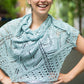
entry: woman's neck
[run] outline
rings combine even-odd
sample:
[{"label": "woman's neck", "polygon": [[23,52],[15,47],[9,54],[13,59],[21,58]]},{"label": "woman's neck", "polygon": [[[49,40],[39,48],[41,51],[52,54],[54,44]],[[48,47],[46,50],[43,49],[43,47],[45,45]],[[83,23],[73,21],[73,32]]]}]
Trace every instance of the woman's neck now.
[{"label": "woman's neck", "polygon": [[33,30],[38,28],[46,19],[48,16],[48,14],[47,14],[43,16],[32,13],[32,23],[30,28]]}]

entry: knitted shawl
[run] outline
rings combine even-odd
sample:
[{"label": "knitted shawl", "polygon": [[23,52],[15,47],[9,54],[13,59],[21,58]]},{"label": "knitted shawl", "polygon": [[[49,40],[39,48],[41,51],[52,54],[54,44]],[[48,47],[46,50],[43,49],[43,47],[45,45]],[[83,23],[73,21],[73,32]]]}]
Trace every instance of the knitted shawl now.
[{"label": "knitted shawl", "polygon": [[64,22],[55,19],[50,15],[48,15],[47,19],[42,23],[38,29],[34,30],[32,30],[29,28],[32,22],[32,14],[29,14],[17,19],[15,19],[7,23],[3,26],[0,29],[0,68],[6,72],[12,81],[13,82],[29,82],[33,81],[48,82],[57,81],[58,77],[64,61],[65,59],[68,55],[71,52],[72,48],[76,47],[76,42],[79,32],[79,31],[68,24]]}]

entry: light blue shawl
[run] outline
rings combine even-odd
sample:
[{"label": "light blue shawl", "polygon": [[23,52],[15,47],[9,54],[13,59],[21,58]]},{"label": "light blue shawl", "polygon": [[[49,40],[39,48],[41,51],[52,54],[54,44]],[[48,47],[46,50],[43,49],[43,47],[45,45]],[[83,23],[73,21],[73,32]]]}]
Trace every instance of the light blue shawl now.
[{"label": "light blue shawl", "polygon": [[0,28],[0,68],[4,70],[9,76],[11,78],[12,82],[26,82],[37,81],[44,82],[53,81],[57,81],[59,74],[60,71],[62,67],[62,65],[66,57],[71,51],[73,47],[76,47],[76,42],[79,32],[78,30],[72,27],[66,23],[65,23],[61,21],[55,20],[52,16],[48,15],[47,19],[42,23],[38,29],[34,30],[32,30],[29,28],[32,22],[32,14],[28,14],[30,15],[25,15],[25,16],[11,21],[6,24]]}]

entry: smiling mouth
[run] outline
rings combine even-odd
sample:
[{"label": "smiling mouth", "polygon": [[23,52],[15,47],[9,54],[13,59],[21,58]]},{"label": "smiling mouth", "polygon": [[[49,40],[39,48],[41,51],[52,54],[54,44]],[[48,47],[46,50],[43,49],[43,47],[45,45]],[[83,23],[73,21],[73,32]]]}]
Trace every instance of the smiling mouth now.
[{"label": "smiling mouth", "polygon": [[41,8],[45,8],[49,5],[36,5]]}]

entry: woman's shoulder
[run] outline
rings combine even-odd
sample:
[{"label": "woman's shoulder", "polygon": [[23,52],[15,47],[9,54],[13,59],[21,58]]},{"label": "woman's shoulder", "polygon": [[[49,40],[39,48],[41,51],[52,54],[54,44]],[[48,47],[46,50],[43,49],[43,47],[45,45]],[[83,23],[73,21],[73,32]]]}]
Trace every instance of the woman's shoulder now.
[{"label": "woman's shoulder", "polygon": [[[66,36],[68,41],[75,46],[76,46],[76,42],[79,34],[80,33],[78,29],[77,29],[65,22],[60,20],[56,20],[56,19],[52,17],[52,24],[53,24],[55,29],[59,30],[62,35],[60,35],[64,37],[64,35],[62,34],[67,33],[65,34]],[[56,32],[57,32],[57,31],[56,30]]]},{"label": "woman's shoulder", "polygon": [[7,28],[10,27],[8,28],[13,27],[11,28],[15,27],[14,28],[19,24],[27,17],[30,15],[29,13],[29,15],[25,15],[21,17],[13,19],[10,21],[6,23],[2,26],[0,28]]},{"label": "woman's shoulder", "polygon": [[69,32],[68,31],[69,27],[67,26],[71,26],[69,24],[61,20],[58,20],[52,17],[52,22],[55,28],[61,29],[61,30]]},{"label": "woman's shoulder", "polygon": [[[18,19],[14,19],[6,23],[2,26],[0,28],[0,36],[6,37],[7,36],[12,33],[14,33],[15,29],[16,31],[17,26],[21,19],[22,18],[16,18]],[[3,32],[2,33],[2,31],[3,31]]]},{"label": "woman's shoulder", "polygon": [[6,23],[2,26],[0,28],[7,28],[12,26],[16,26],[20,21],[22,17],[20,18],[12,19],[12,20]]},{"label": "woman's shoulder", "polygon": [[[19,27],[19,23],[20,25],[25,18],[26,17],[28,17],[28,15],[24,15],[23,17],[17,18],[10,21],[6,23],[2,26],[0,28],[0,35],[1,33],[3,37],[3,34],[5,37],[5,33],[7,35],[9,33],[14,34]],[[2,33],[2,31],[3,31],[3,32]]]},{"label": "woman's shoulder", "polygon": [[58,20],[52,17],[52,23],[54,26],[54,27],[64,31],[68,34],[72,33],[72,31],[77,32],[78,32],[80,31],[67,23],[61,20]]}]

